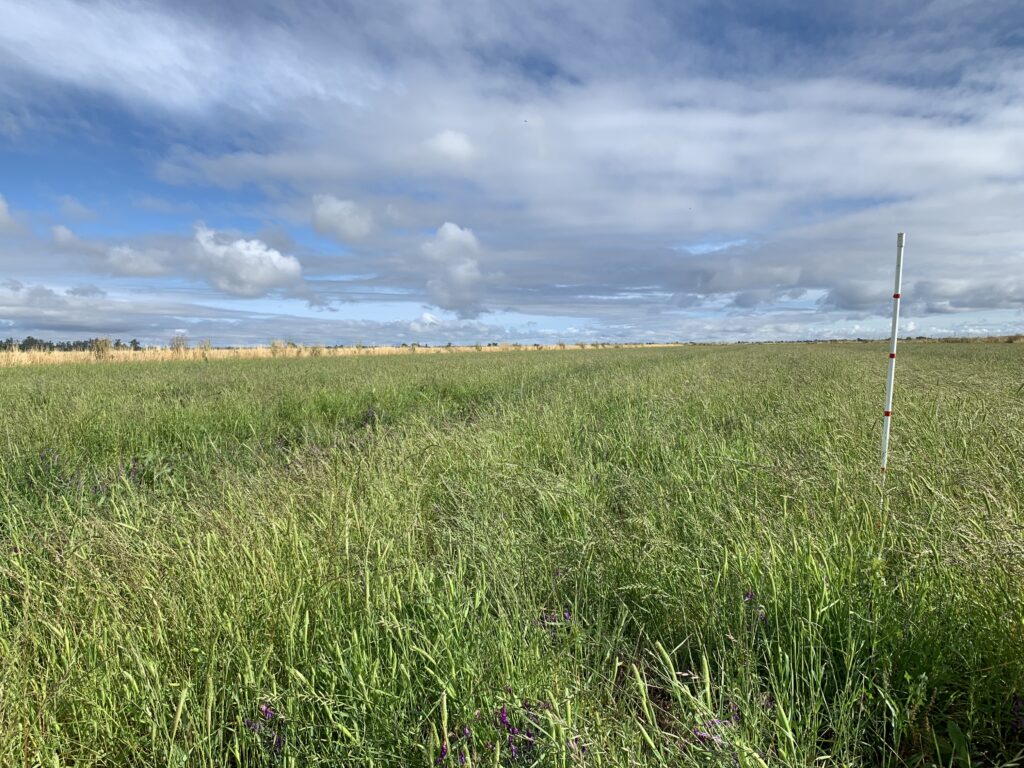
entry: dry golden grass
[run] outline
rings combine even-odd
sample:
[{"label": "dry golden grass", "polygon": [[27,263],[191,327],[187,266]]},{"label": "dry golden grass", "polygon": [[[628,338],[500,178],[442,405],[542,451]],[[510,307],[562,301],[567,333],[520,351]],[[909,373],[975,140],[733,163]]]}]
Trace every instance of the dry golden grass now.
[{"label": "dry golden grass", "polygon": [[628,348],[673,346],[669,344],[589,344],[579,343],[560,345],[511,345],[503,343],[497,346],[405,347],[384,346],[364,347],[289,346],[273,341],[269,346],[233,348],[199,347],[175,350],[168,347],[157,347],[136,351],[105,348],[101,350],[79,351],[7,350],[0,352],[0,367],[70,363],[85,363],[219,360],[275,358],[371,356],[426,354],[443,354],[465,352],[529,352],[592,348]]},{"label": "dry golden grass", "polygon": [[[266,346],[230,348],[216,348],[204,343],[192,348],[152,347],[137,351],[113,348],[106,339],[99,339],[107,342],[87,351],[0,350],[0,367],[70,363],[180,361],[190,361],[277,358],[371,356],[425,354],[441,354],[467,352],[525,352],[615,348],[620,349],[670,347],[694,342],[658,343],[643,344],[633,343],[561,343],[546,345],[518,345],[502,342],[494,346],[475,345],[469,346],[366,346],[334,347],[291,345],[276,339]],[[914,343],[933,343],[1024,342],[1024,333],[1005,336],[943,338],[914,338]],[[831,344],[852,344],[867,340],[836,339],[823,342]],[[791,342],[765,342],[770,344]]]}]

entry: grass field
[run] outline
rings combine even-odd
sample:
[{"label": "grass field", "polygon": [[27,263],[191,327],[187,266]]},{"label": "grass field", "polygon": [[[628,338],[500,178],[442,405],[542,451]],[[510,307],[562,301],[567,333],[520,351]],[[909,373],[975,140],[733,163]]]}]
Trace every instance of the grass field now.
[{"label": "grass field", "polygon": [[1024,749],[1024,401],[1024,347],[1008,344],[907,344],[901,347],[890,472],[882,501],[877,465],[885,364],[884,347],[872,345],[765,346],[169,362],[18,367],[3,370],[0,481],[0,765],[9,766],[668,765],[987,765],[1009,762]]}]

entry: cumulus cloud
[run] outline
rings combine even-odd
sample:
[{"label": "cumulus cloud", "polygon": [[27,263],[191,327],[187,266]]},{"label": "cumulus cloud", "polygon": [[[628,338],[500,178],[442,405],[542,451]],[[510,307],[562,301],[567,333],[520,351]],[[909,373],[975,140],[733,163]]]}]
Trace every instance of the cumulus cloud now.
[{"label": "cumulus cloud", "polygon": [[420,317],[410,323],[410,329],[418,333],[430,332],[443,326],[444,324],[443,320],[433,313],[427,312],[423,312]]},{"label": "cumulus cloud", "polygon": [[242,297],[260,297],[276,289],[296,288],[302,281],[302,270],[300,262],[293,256],[285,255],[256,239],[234,239],[226,238],[203,225],[197,225],[195,233],[194,265],[212,285],[225,292]]},{"label": "cumulus cloud", "polygon": [[295,256],[287,255],[258,239],[246,239],[217,232],[198,223],[190,240],[177,236],[154,238],[140,238],[133,241],[109,243],[105,241],[80,238],[64,224],[52,227],[53,242],[66,252],[87,256],[94,270],[120,276],[143,278],[170,277],[198,279],[227,294],[244,298],[260,297],[279,289],[313,303],[319,301],[304,284],[301,264]]},{"label": "cumulus cloud", "polygon": [[478,240],[471,230],[446,221],[437,231],[433,239],[423,244],[422,249],[427,258],[432,276],[427,281],[426,286],[430,301],[440,308],[454,311],[461,317],[472,317],[480,312],[482,277],[479,261],[481,250]]},{"label": "cumulus cloud", "polygon": [[18,229],[18,225],[10,211],[4,195],[0,195],[0,234],[13,232]]},{"label": "cumulus cloud", "polygon": [[351,200],[343,200],[327,194],[318,194],[313,197],[313,205],[312,222],[315,229],[322,234],[331,235],[344,242],[363,239],[371,233],[374,227],[373,217],[370,212]]},{"label": "cumulus cloud", "polygon": [[476,149],[468,136],[462,132],[450,130],[444,130],[431,138],[427,145],[436,153],[446,159],[458,162],[464,162],[470,160],[476,153]]}]

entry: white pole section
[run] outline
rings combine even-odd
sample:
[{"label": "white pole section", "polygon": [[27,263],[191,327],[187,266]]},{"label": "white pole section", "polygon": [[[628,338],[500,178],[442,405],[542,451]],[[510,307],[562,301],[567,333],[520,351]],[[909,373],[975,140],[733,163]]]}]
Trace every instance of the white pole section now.
[{"label": "white pole section", "polygon": [[897,257],[893,298],[892,323],[885,405],[884,410],[881,450],[881,472],[886,472],[888,453],[895,374],[899,310],[901,295],[901,285],[905,234],[901,231],[897,236]]}]

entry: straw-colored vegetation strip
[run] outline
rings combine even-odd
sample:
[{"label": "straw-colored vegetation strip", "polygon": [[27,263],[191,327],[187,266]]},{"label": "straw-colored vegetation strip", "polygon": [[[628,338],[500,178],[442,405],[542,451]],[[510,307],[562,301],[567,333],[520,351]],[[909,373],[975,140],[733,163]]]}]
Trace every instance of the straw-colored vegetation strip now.
[{"label": "straw-colored vegetation strip", "polygon": [[594,349],[656,347],[675,346],[667,344],[652,344],[566,343],[549,345],[533,344],[526,345],[502,343],[491,346],[484,345],[464,346],[421,346],[417,345],[328,347],[287,344],[282,342],[264,346],[221,348],[200,345],[175,349],[171,347],[148,347],[140,350],[116,349],[106,345],[90,350],[62,351],[32,350],[0,350],[0,367],[44,364],[106,362],[141,362],[191,360],[241,360],[271,358],[336,357],[425,354],[445,354],[457,352],[514,352],[580,349]]},{"label": "straw-colored vegetation strip", "polygon": [[1024,365],[1020,344],[902,345],[890,474],[883,498],[877,470],[884,344],[703,347],[540,354],[360,356],[7,369],[0,394],[0,766],[142,766],[679,765],[765,766],[990,765],[1010,761],[1024,746]]},{"label": "straw-colored vegetation strip", "polygon": [[[266,346],[220,348],[204,343],[193,346],[186,344],[145,347],[135,351],[125,348],[114,348],[108,339],[95,339],[91,350],[58,351],[42,350],[0,349],[0,368],[12,366],[69,363],[238,360],[272,358],[335,357],[428,354],[445,354],[461,352],[512,352],[599,349],[653,349],[683,346],[683,343],[629,343],[583,342],[547,344],[521,344],[505,342],[467,346],[424,346],[416,344],[405,344],[398,346],[333,346],[305,345],[275,341]],[[999,337],[940,339],[916,339],[916,343],[1014,343],[1024,341],[1024,334]],[[836,344],[863,343],[865,340],[836,340],[823,343]]]}]

